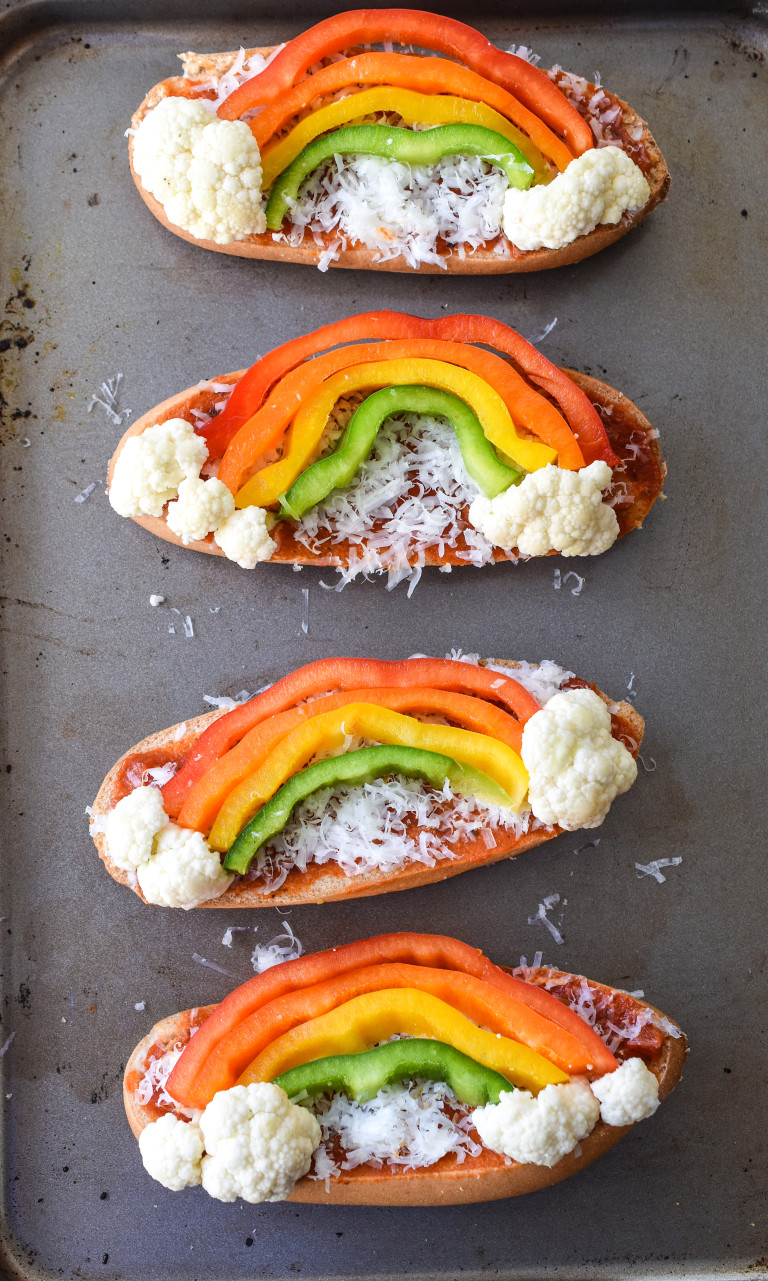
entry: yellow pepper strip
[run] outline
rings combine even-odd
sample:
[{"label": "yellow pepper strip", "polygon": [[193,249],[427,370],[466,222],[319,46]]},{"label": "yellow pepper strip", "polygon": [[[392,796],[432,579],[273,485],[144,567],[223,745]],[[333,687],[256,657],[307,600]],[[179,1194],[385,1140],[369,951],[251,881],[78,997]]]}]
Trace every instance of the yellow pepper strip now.
[{"label": "yellow pepper strip", "polygon": [[557,451],[541,443],[518,436],[513,420],[501,396],[483,379],[473,372],[445,362],[426,359],[403,358],[398,360],[373,362],[349,367],[326,379],[298,411],[289,430],[285,457],[256,473],[236,494],[235,501],[238,508],[254,505],[266,507],[278,501],[314,457],[332,410],[338,399],[365,388],[412,384],[431,386],[454,393],[472,408],[480,421],[485,435],[502,453],[527,471],[535,471],[556,460]]},{"label": "yellow pepper strip", "polygon": [[409,988],[381,990],[361,995],[324,1014],[299,1025],[270,1043],[249,1065],[239,1078],[238,1084],[271,1081],[293,1067],[330,1055],[360,1053],[398,1033],[426,1037],[447,1043],[482,1064],[502,1074],[515,1085],[536,1093],[547,1085],[568,1081],[569,1075],[534,1050],[515,1041],[479,1027],[451,1005],[429,993]]},{"label": "yellow pepper strip", "polygon": [[310,114],[277,142],[266,148],[262,154],[262,186],[266,191],[307,145],[320,135],[365,116],[379,112],[396,112],[407,125],[419,124],[442,125],[457,122],[471,123],[487,127],[501,134],[519,148],[534,170],[534,181],[540,183],[549,181],[550,171],[542,155],[525,134],[487,104],[454,96],[421,93],[388,85],[380,85],[343,98]]},{"label": "yellow pepper strip", "polygon": [[[437,752],[486,773],[501,789],[512,809],[520,808],[528,792],[528,775],[519,755],[506,744],[487,735],[448,726],[426,723],[377,705],[359,702],[310,718],[278,742],[269,756],[255,771],[231,792],[218,812],[208,839],[210,846],[220,851],[227,851],[253,814],[273,796],[284,783],[319,753],[326,755],[343,746],[348,736],[353,735],[378,743],[402,745]],[[504,802],[497,793],[491,798],[495,804]]]}]

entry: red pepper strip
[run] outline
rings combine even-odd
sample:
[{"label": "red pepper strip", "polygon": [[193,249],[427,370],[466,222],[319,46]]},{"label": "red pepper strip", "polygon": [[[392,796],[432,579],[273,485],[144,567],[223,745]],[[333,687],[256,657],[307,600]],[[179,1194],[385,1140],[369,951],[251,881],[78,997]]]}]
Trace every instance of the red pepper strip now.
[{"label": "red pepper strip", "polygon": [[562,172],[574,157],[563,142],[535,115],[504,89],[465,67],[442,58],[432,58],[391,53],[365,53],[328,65],[289,89],[268,106],[264,107],[250,123],[251,130],[262,152],[274,135],[318,98],[348,87],[379,84],[409,88],[423,93],[452,94],[468,99],[486,103],[524,131],[537,149],[554,162]]},{"label": "red pepper strip", "polygon": [[559,467],[576,470],[584,465],[583,454],[568,424],[547,398],[530,387],[508,361],[482,348],[438,339],[409,338],[401,341],[352,345],[323,354],[293,370],[273,388],[265,405],[240,428],[228,447],[218,470],[218,477],[235,495],[248,478],[255,463],[279,442],[300,407],[328,377],[348,367],[378,361],[412,357],[439,360],[470,370],[494,388],[505,403],[513,420],[557,451]]},{"label": "red pepper strip", "polygon": [[198,830],[207,835],[221,807],[232,790],[257,770],[277,743],[306,720],[356,702],[369,703],[412,715],[439,715],[463,728],[498,739],[520,754],[522,742],[522,727],[518,721],[498,707],[484,700],[433,688],[415,686],[389,690],[361,689],[331,694],[273,716],[253,729],[211,767],[188,794],[178,816],[178,825]]},{"label": "red pepper strip", "polygon": [[454,970],[399,963],[374,965],[349,971],[312,986],[300,988],[262,1006],[223,1037],[207,1057],[194,1082],[194,1103],[186,1102],[190,1095],[185,1095],[184,1106],[204,1107],[215,1093],[233,1087],[245,1069],[271,1043],[285,1033],[364,994],[393,988],[408,988],[434,995],[479,1025],[528,1046],[570,1074],[586,1074],[594,1070],[594,1062],[580,1040],[519,999],[474,976]]},{"label": "red pepper strip", "polygon": [[612,467],[620,464],[611,447],[599,414],[588,398],[567,375],[509,326],[488,317],[464,314],[428,319],[391,311],[379,311],[349,317],[283,344],[260,359],[238,380],[224,410],[201,432],[206,438],[211,459],[221,457],[239,428],[258,411],[274,384],[310,357],[339,344],[363,340],[385,339],[432,338],[464,343],[478,343],[495,348],[513,360],[523,373],[555,400],[569,422],[586,461],[604,460]]},{"label": "red pepper strip", "polygon": [[251,108],[267,104],[299,80],[308,69],[325,58],[358,45],[392,41],[445,54],[508,90],[566,141],[576,156],[595,145],[589,126],[545,73],[519,57],[499,50],[479,32],[463,23],[443,16],[412,9],[363,9],[339,14],[322,21],[289,42],[261,73],[238,87],[217,110],[221,119],[235,120]]},{"label": "red pepper strip", "polygon": [[521,1002],[573,1036],[584,1048],[598,1075],[613,1071],[617,1061],[594,1031],[572,1010],[543,989],[515,978],[493,964],[477,950],[462,942],[446,936],[397,932],[359,941],[277,965],[244,983],[222,1001],[200,1027],[185,1048],[168,1080],[168,1092],[185,1106],[206,1106],[205,1091],[197,1092],[197,1083],[205,1079],[207,1061],[218,1045],[245,1021],[269,1004],[284,996],[368,966],[398,962],[472,975],[508,996]]},{"label": "red pepper strip", "polygon": [[213,764],[251,729],[265,720],[316,694],[337,689],[398,688],[421,685],[475,695],[503,706],[523,725],[539,708],[535,698],[518,682],[495,671],[459,661],[427,658],[399,661],[378,661],[361,658],[327,658],[305,666],[288,675],[248,702],[217,719],[199,738],[183,767],[162,789],[164,806],[170,817],[177,816],[190,790]]}]

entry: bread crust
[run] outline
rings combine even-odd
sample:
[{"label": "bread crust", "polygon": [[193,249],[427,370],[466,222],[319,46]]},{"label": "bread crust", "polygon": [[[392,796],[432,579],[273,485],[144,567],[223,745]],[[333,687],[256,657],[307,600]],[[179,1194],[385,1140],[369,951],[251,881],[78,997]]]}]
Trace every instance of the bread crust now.
[{"label": "bread crust", "polygon": [[[645,174],[650,188],[649,200],[639,210],[625,213],[616,225],[603,224],[561,249],[519,250],[502,236],[507,253],[497,252],[495,244],[482,245],[462,258],[457,249],[444,246],[442,257],[447,273],[461,275],[490,275],[539,271],[570,265],[582,261],[614,243],[636,226],[665,199],[669,189],[670,177],[666,162],[647,124],[628,104],[617,98],[622,110],[622,123],[630,130],[642,129],[641,141],[651,162]],[[184,241],[215,252],[245,258],[296,263],[315,267],[334,237],[323,233],[318,244],[312,235],[306,235],[298,246],[275,241],[270,231],[225,244],[198,238],[168,221],[163,207],[143,186],[133,166],[133,139],[129,137],[129,157],[132,176],[144,203],[163,226]],[[359,244],[342,251],[330,265],[335,268],[414,273],[401,255],[383,262],[376,261],[377,251]],[[181,54],[186,73],[200,80],[223,74],[234,60],[235,54],[229,52],[217,55]],[[132,117],[132,129],[136,129],[143,118],[164,96],[179,96],[185,84],[184,77],[171,77],[153,86]],[[445,268],[433,263],[420,265],[415,274],[441,274]],[[248,49],[248,56],[257,53],[267,58],[276,46]]]},{"label": "bread crust", "polygon": [[[568,368],[562,369],[594,404],[612,409],[617,406],[630,420],[634,431],[642,436],[660,474],[660,484],[657,490],[634,502],[629,517],[624,516],[624,527],[619,534],[619,539],[632,529],[639,528],[659,495],[667,469],[662,459],[656,432],[637,406],[619,391],[602,381]],[[149,428],[175,417],[183,417],[193,409],[204,407],[210,409],[217,395],[195,385],[168,398],[136,420],[123,434],[109,463],[107,481],[111,485],[117,460],[127,441]],[[279,524],[273,532],[278,547],[267,564],[294,564],[321,567],[344,568],[349,566],[349,545],[338,543],[331,552],[315,553],[290,536],[284,537]],[[225,555],[210,533],[205,539],[184,543],[169,527],[164,516],[139,516],[131,519],[154,536],[177,546],[220,557]],[[448,564],[465,568],[469,563],[446,546],[442,555],[430,548],[425,557],[426,564],[431,566]],[[494,563],[517,560],[517,552],[496,548],[493,557]],[[241,370],[218,376],[212,381],[233,385],[246,371]]]},{"label": "bread crust", "polygon": [[[288,1200],[297,1202],[334,1205],[429,1206],[464,1204],[509,1198],[551,1186],[587,1167],[617,1143],[634,1126],[612,1127],[599,1120],[591,1134],[579,1143],[579,1156],[571,1152],[551,1168],[514,1162],[506,1164],[503,1158],[485,1150],[479,1158],[469,1158],[460,1166],[451,1157],[443,1158],[435,1167],[396,1173],[364,1167],[342,1172],[326,1186],[323,1181],[304,1177],[297,1183]],[[162,1019],[136,1047],[127,1062],[123,1085],[123,1099],[128,1122],[136,1139],[154,1115],[137,1101],[136,1086],[143,1073],[144,1057],[155,1043],[172,1044],[188,1035],[190,1011]],[[660,1099],[666,1098],[681,1078],[688,1047],[685,1035],[674,1037],[665,1031],[662,1046],[649,1064],[658,1077]],[[214,1011],[215,1005],[198,1010],[197,1020]],[[646,1002],[637,1001],[662,1018],[661,1012]]]},{"label": "bread crust", "polygon": [[[369,897],[396,890],[412,889],[451,878],[467,871],[513,857],[560,835],[562,828],[536,828],[517,838],[500,828],[493,830],[497,845],[489,850],[482,839],[464,842],[460,856],[452,860],[443,860],[431,867],[420,864],[411,864],[393,873],[373,871],[349,877],[334,865],[309,866],[305,872],[293,870],[279,889],[266,895],[246,879],[237,880],[218,898],[202,904],[202,908],[220,909],[270,907],[281,908]],[[215,710],[150,735],[123,754],[106,776],[93,803],[93,815],[104,816],[113,807],[116,788],[126,761],[136,754],[146,755],[158,749],[167,750],[169,758],[184,759],[205,729],[225,711]],[[637,744],[632,753],[637,756],[644,733],[644,720],[633,706],[624,702],[616,704],[598,689],[598,694],[610,709],[622,733]],[[100,858],[113,879],[129,887],[145,901],[135,878],[116,866],[109,857],[105,835],[96,831],[92,836]],[[514,670],[520,664],[511,660],[489,660]]]}]

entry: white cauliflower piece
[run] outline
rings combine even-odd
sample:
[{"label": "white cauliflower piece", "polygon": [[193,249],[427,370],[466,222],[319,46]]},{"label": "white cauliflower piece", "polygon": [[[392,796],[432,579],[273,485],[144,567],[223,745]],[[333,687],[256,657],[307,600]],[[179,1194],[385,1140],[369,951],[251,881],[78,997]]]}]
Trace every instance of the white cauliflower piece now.
[{"label": "white cauliflower piece", "polygon": [[162,99],[142,120],[133,138],[133,166],[143,185],[163,206],[168,220],[198,238],[224,244],[263,232],[266,225],[262,201],[262,171],[259,147],[245,121],[221,121],[201,102],[173,96]]},{"label": "white cauliflower piece", "polygon": [[155,786],[143,786],[137,788],[121,799],[108,815],[105,826],[105,833],[109,858],[119,868],[126,871],[133,871],[150,860],[155,836],[168,822],[168,817],[163,807],[161,791]]},{"label": "white cauliflower piece", "polygon": [[544,248],[561,249],[600,224],[617,224],[625,211],[641,208],[650,198],[650,187],[641,170],[620,147],[609,146],[589,150],[574,160],[548,185],[534,186],[525,191],[509,187],[505,195],[503,224],[506,237],[521,250],[528,251]]},{"label": "white cauliflower piece", "polygon": [[535,816],[546,825],[556,824],[569,831],[600,826],[606,816],[614,798],[628,790],[637,777],[637,764],[625,745],[612,737],[610,713],[600,697],[589,688],[562,691],[554,695],[542,710],[532,716],[523,729],[521,756],[529,775],[528,801]]},{"label": "white cauliflower piece", "polygon": [[551,1168],[579,1142],[590,1134],[599,1117],[600,1107],[585,1079],[576,1077],[566,1083],[548,1085],[535,1097],[527,1090],[502,1091],[499,1103],[475,1109],[471,1118],[484,1146],[524,1164],[530,1163]]},{"label": "white cauliflower piece", "polygon": [[155,838],[151,858],[139,867],[137,873],[138,883],[147,901],[156,905],[189,909],[222,895],[232,882],[233,876],[223,870],[218,852],[211,850],[200,832],[167,823]]},{"label": "white cauliflower piece", "polygon": [[321,1128],[315,1116],[305,1108],[291,1102],[283,1089],[271,1083],[256,1083],[220,1091],[206,1107],[200,1120],[206,1153],[202,1165],[202,1183],[206,1191],[218,1200],[232,1202],[239,1196],[251,1203],[286,1200],[299,1178],[309,1171],[313,1151],[321,1141]]},{"label": "white cauliflower piece", "polygon": [[509,550],[516,547],[522,555],[541,556],[555,550],[567,557],[600,554],[609,548],[618,537],[619,525],[614,509],[602,502],[602,491],[610,486],[612,473],[606,462],[597,461],[578,471],[562,469],[550,464],[525,476],[520,485],[513,485],[492,499],[480,495],[469,506],[469,521],[495,545]]},{"label": "white cauliflower piece", "polygon": [[659,1087],[657,1078],[640,1058],[634,1057],[623,1062],[615,1071],[600,1078],[591,1085],[592,1092],[600,1102],[601,1117],[606,1124],[613,1126],[623,1126],[633,1124],[652,1116],[659,1106]]},{"label": "white cauliflower piece", "polygon": [[179,1191],[187,1187],[199,1185],[202,1179],[203,1138],[199,1125],[194,1122],[186,1123],[169,1112],[145,1127],[139,1138],[139,1147],[144,1167],[153,1178],[172,1191]]},{"label": "white cauliflower piece", "polygon": [[243,569],[254,569],[257,563],[269,560],[278,546],[270,536],[267,527],[267,511],[254,505],[233,511],[214,532],[214,540],[224,552],[227,558],[238,563]]},{"label": "white cauliflower piece", "polygon": [[184,419],[176,418],[154,426],[127,440],[118,457],[109,491],[109,503],[123,517],[136,517],[141,515],[160,516],[166,502],[176,497],[179,486],[186,478],[197,478],[208,454],[206,442],[194,432],[192,425]]},{"label": "white cauliflower piece", "polygon": [[205,480],[191,477],[182,481],[178,490],[178,500],[169,504],[166,516],[168,526],[185,544],[203,539],[235,511],[234,498],[226,485],[215,477]]}]

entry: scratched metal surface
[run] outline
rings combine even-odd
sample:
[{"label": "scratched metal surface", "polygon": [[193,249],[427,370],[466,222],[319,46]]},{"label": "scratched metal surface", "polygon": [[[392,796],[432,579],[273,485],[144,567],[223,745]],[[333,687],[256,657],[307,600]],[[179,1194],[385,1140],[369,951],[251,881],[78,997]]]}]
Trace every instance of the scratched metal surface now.
[{"label": "scratched metal surface", "polygon": [[[763,26],[729,17],[598,20],[502,21],[494,11],[472,15],[495,39],[526,41],[551,61],[603,78],[649,118],[674,174],[671,200],[619,246],[575,268],[535,277],[445,280],[310,271],[207,255],[165,233],[139,201],[128,175],[123,129],[147,87],[173,70],[176,50],[281,40],[298,26],[269,21],[198,23],[188,16],[204,6],[96,6],[77,0],[54,7],[13,5],[0,21],[11,49],[0,82],[2,190],[4,620],[2,635],[5,685],[2,1040],[16,1034],[3,1060],[4,1256],[9,1275],[94,1278],[375,1277],[730,1277],[768,1270],[765,1213],[765,1004],[765,890],[760,838],[758,659],[764,624],[757,607],[764,362],[766,77]],[[157,1017],[224,996],[233,981],[193,961],[195,952],[245,979],[254,936],[236,935],[232,952],[220,945],[227,924],[257,924],[260,941],[279,931],[278,914],[170,913],[146,907],[102,873],[82,813],[117,754],[148,732],[204,710],[202,696],[256,688],[299,663],[340,651],[392,657],[457,646],[499,656],[555,657],[619,697],[631,679],[648,726],[645,756],[658,762],[612,810],[596,848],[575,852],[586,837],[565,837],[518,860],[412,893],[295,911],[289,919],[308,951],[392,927],[456,932],[505,962],[542,947],[547,960],[647,994],[685,1026],[693,1048],[683,1084],[658,1115],[580,1178],[518,1202],[426,1211],[215,1204],[199,1190],[173,1196],[145,1177],[123,1115],[119,1085],[125,1056]],[[660,430],[670,469],[667,497],[642,532],[586,567],[582,594],[554,590],[551,562],[425,577],[413,598],[362,582],[337,595],[320,587],[332,574],[264,567],[252,573],[160,544],[109,510],[102,481],[118,432],[88,399],[104,378],[124,372],[122,406],[136,414],[200,378],[236,368],[298,331],[375,303],[431,314],[442,308],[489,311],[533,336],[559,318],[543,349],[554,359],[603,375],[634,398]],[[563,946],[527,920],[550,893],[561,894]],[[633,863],[678,856],[664,884],[636,876]],[[195,639],[168,633],[171,605],[194,619]],[[309,587],[308,635],[301,634],[302,589]]]}]

